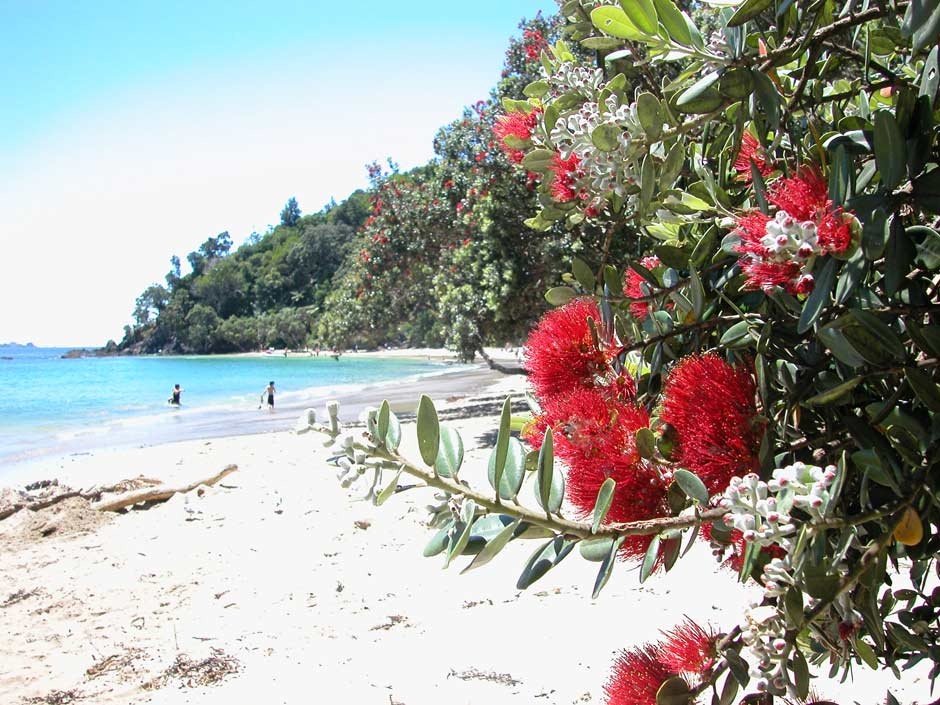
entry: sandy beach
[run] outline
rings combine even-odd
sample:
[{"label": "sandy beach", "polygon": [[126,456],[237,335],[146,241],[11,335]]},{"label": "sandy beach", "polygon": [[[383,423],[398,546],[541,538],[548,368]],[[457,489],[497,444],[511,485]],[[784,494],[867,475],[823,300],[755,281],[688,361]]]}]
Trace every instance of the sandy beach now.
[{"label": "sandy beach", "polygon": [[[516,541],[485,568],[458,575],[470,558],[461,558],[445,572],[442,557],[421,557],[431,533],[424,524],[431,492],[420,488],[397,494],[379,508],[341,487],[320,438],[281,430],[42,459],[4,478],[14,486],[51,478],[75,488],[144,476],[168,483],[189,483],[236,463],[238,470],[204,492],[194,491],[141,511],[99,512],[78,497],[36,512],[23,510],[0,522],[0,674],[0,703],[306,703],[338,698],[355,704],[396,705],[534,703],[605,703],[603,687],[616,651],[653,639],[687,615],[701,623],[727,627],[736,623],[750,593],[727,572],[717,571],[707,545],[691,552],[673,571],[639,584],[636,571],[620,565],[597,600],[590,599],[597,565],[583,561],[576,552],[524,592],[515,588],[516,579],[537,542]],[[426,390],[453,419],[466,445],[465,479],[480,485],[494,439],[499,405],[508,393],[521,400],[524,378],[486,373],[449,389],[398,389],[400,408]],[[888,686],[903,704],[931,702],[924,669],[905,674],[904,683],[857,665],[852,683],[818,686],[819,693],[842,703],[882,703]],[[413,424],[403,426],[406,451],[417,458]]]}]

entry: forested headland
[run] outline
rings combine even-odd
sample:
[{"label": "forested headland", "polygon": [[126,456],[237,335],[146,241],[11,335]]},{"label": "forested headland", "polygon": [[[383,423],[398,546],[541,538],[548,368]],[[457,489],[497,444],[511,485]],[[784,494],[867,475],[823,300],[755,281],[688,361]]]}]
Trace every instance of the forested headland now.
[{"label": "forested headland", "polygon": [[540,207],[532,175],[512,164],[522,153],[504,149],[507,128],[498,121],[506,102],[525,99],[524,88],[540,77],[540,52],[561,36],[561,18],[539,16],[519,24],[519,33],[509,39],[503,70],[488,98],[473,104],[434,136],[434,158],[427,164],[403,173],[391,161],[369,165],[370,187],[305,216],[294,197],[283,208],[278,225],[235,249],[227,231],[209,238],[185,257],[191,271],[182,275],[180,258],[174,255],[164,284],[152,283],[139,296],[119,349],[128,353],[221,353],[276,348],[367,348],[381,345],[446,346],[469,358],[485,344],[519,343],[547,305],[542,295],[568,269],[565,254],[599,250],[605,234],[596,226],[525,225]]}]

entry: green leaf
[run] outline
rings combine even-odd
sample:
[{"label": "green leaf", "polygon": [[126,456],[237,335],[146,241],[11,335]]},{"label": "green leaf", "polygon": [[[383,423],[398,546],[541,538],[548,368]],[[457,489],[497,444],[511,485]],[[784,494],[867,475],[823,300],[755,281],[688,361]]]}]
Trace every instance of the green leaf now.
[{"label": "green leaf", "polygon": [[619,271],[611,265],[604,265],[603,276],[605,284],[611,293],[618,296],[623,290],[623,283]]},{"label": "green leaf", "polygon": [[576,257],[572,257],[572,272],[575,278],[583,289],[589,293],[593,293],[596,285],[596,279],[594,273],[588,265],[582,260]]},{"label": "green leaf", "polygon": [[905,350],[903,344],[893,330],[876,315],[867,310],[855,309],[850,312],[850,316],[864,328],[864,334],[860,334],[853,328],[847,327],[843,329],[846,336],[859,352],[875,364],[879,364],[867,356],[871,355],[878,360],[886,358],[891,361],[899,362],[905,359]]},{"label": "green leaf", "polygon": [[719,80],[718,89],[719,93],[731,101],[739,101],[747,99],[753,91],[753,79],[750,70],[742,67],[738,67],[724,72]]},{"label": "green leaf", "polygon": [[938,86],[940,82],[940,54],[938,54],[939,46],[934,46],[931,51],[925,63],[921,76],[921,81],[919,87],[919,96],[926,96],[933,107],[936,98]]},{"label": "green leaf", "polygon": [[515,532],[521,524],[521,518],[516,518],[512,523],[508,524],[493,538],[488,541],[484,547],[474,558],[461,572],[461,574],[465,573],[472,569],[480,567],[490,562],[509,542],[514,536]]},{"label": "green leaf", "polygon": [[887,471],[877,453],[871,449],[863,449],[852,453],[850,457],[857,470],[879,485],[890,487],[898,491],[900,491],[891,473]]},{"label": "green leaf", "polygon": [[854,640],[854,647],[856,653],[867,666],[873,670],[879,670],[879,663],[877,657],[872,649],[862,638],[856,637]]},{"label": "green leaf", "polygon": [[490,459],[489,479],[492,487],[501,495],[501,480],[507,460],[511,433],[511,397],[507,397],[504,401],[501,413],[500,422],[496,444]]},{"label": "green leaf", "polygon": [[616,540],[612,541],[607,553],[603,559],[597,575],[592,593],[592,599],[596,599],[608,581],[616,561],[616,557],[619,550],[625,540],[626,536],[618,536]]},{"label": "green leaf", "polygon": [[639,576],[640,583],[643,583],[651,575],[655,568],[659,557],[660,542],[661,540],[659,536],[654,536],[652,539],[644,556]]},{"label": "green leaf", "polygon": [[705,307],[705,294],[702,282],[696,268],[694,267],[689,270],[690,278],[689,289],[693,313],[696,320],[701,320]]},{"label": "green leaf", "polygon": [[674,480],[688,497],[702,506],[707,506],[710,498],[707,489],[704,484],[698,476],[688,470],[682,469],[677,469],[674,473]]},{"label": "green leaf", "polygon": [[602,562],[609,554],[612,546],[615,542],[615,537],[611,536],[604,536],[606,537],[583,539],[578,543],[580,555],[586,560],[592,562]]},{"label": "green leaf", "polygon": [[523,90],[524,95],[530,98],[541,98],[549,91],[550,87],[547,81],[541,80],[537,80],[527,84]]},{"label": "green leaf", "polygon": [[754,81],[755,93],[757,101],[763,109],[767,116],[768,123],[772,129],[777,130],[780,125],[781,102],[782,98],[774,85],[768,77],[763,73],[756,70],[752,70],[752,77]]},{"label": "green leaf", "polygon": [[733,705],[740,686],[733,672],[729,672],[725,678],[725,679],[717,705]]},{"label": "green leaf", "polygon": [[576,542],[567,540],[563,536],[558,535],[536,550],[528,560],[516,584],[517,589],[525,589],[547,573],[553,567],[559,564],[570,552]]},{"label": "green leaf", "polygon": [[603,521],[611,505],[616,488],[616,481],[612,478],[608,476],[604,481],[599,489],[593,513],[593,518],[591,532],[596,533]]},{"label": "green leaf", "polygon": [[620,5],[635,26],[640,30],[648,35],[654,35],[658,33],[659,26],[657,13],[652,0],[620,0]]},{"label": "green leaf", "polygon": [[649,428],[644,427],[637,430],[635,434],[635,444],[637,451],[643,459],[652,459],[656,452],[656,441],[655,436]]},{"label": "green leaf", "polygon": [[432,400],[426,395],[421,395],[417,411],[417,432],[419,449],[423,462],[429,466],[433,466],[438,458],[440,439],[440,428],[437,413]]},{"label": "green leaf", "polygon": [[905,229],[906,238],[915,243],[916,252],[915,261],[925,268],[931,271],[940,268],[940,236],[935,229],[924,226],[911,226]]},{"label": "green leaf", "polygon": [[592,22],[596,28],[611,36],[634,41],[643,41],[649,37],[635,25],[621,8],[610,6],[600,6],[590,12]]},{"label": "green leaf", "polygon": [[773,4],[773,0],[746,0],[742,5],[741,4],[728,20],[727,23],[729,27],[734,27],[739,26],[752,19],[767,9]]},{"label": "green leaf", "polygon": [[[526,450],[518,438],[510,437],[507,446],[507,450],[499,480],[499,497],[503,500],[511,500],[516,497],[522,486],[525,476]],[[491,485],[496,489],[496,468],[497,448],[491,452],[488,468],[488,478]]]},{"label": "green leaf", "polygon": [[378,441],[384,442],[388,432],[389,427],[390,409],[389,403],[387,400],[383,400],[382,404],[380,405],[377,422]]},{"label": "green leaf", "polygon": [[796,647],[792,652],[792,660],[791,665],[792,681],[795,687],[797,697],[803,700],[807,698],[809,692],[810,678],[809,666],[801,651]]},{"label": "green leaf", "polygon": [[399,418],[390,410],[388,418],[388,430],[385,439],[385,444],[388,449],[394,451],[398,449],[401,439],[401,428]]},{"label": "green leaf", "polygon": [[374,497],[374,506],[381,506],[396,490],[398,485],[398,481],[402,473],[402,468],[399,468],[392,480]]},{"label": "green leaf", "polygon": [[879,110],[874,113],[874,149],[877,166],[880,173],[883,185],[891,192],[900,184],[905,172],[907,159],[906,152],[906,144],[894,115],[889,110]]},{"label": "green leaf", "polygon": [[442,552],[447,546],[449,542],[449,536],[455,524],[455,520],[451,519],[447,524],[438,531],[436,533],[424,548],[423,553],[423,557],[432,557]]},{"label": "green leaf", "polygon": [[456,477],[462,464],[464,453],[464,447],[458,431],[446,425],[440,425],[440,443],[438,455],[434,465],[438,474],[443,477]]},{"label": "green leaf", "polygon": [[693,41],[690,26],[686,16],[675,4],[672,0],[654,0],[654,4],[659,20],[672,40],[677,43],[687,46],[693,46]]},{"label": "green leaf", "polygon": [[543,173],[549,170],[551,164],[555,156],[555,152],[545,149],[535,149],[527,154],[523,159],[522,164],[527,170],[539,173]]},{"label": "green leaf", "polygon": [[672,676],[662,683],[656,694],[656,705],[689,705],[694,699],[694,695],[685,680],[679,676]]},{"label": "green leaf", "polygon": [[676,107],[683,112],[698,113],[710,112],[720,107],[724,100],[718,91],[716,85],[720,75],[719,71],[714,71],[707,74],[679,95],[676,101]]},{"label": "green leaf", "polygon": [[464,501],[460,511],[460,521],[455,525],[455,530],[460,528],[461,530],[455,541],[450,544],[446,561],[444,567],[448,567],[451,562],[454,558],[462,553],[468,542],[472,532],[476,507],[475,502],[467,497]]},{"label": "green leaf", "polygon": [[660,180],[661,188],[665,189],[670,187],[674,184],[680,173],[685,160],[686,154],[685,144],[680,140],[670,148],[660,172]]},{"label": "green leaf", "polygon": [[830,294],[833,288],[838,261],[833,258],[828,258],[815,280],[814,288],[803,307],[797,328],[799,333],[804,333],[810,329],[822,312],[830,302]]},{"label": "green leaf", "polygon": [[832,353],[834,357],[845,364],[855,368],[861,367],[865,364],[865,360],[848,341],[837,326],[832,325],[828,325],[820,328],[817,332],[817,337]]},{"label": "green leaf", "polygon": [[681,270],[686,270],[689,266],[689,256],[687,252],[677,247],[670,245],[659,245],[653,248],[654,252],[663,264],[669,267]]},{"label": "green leaf", "polygon": [[607,51],[619,48],[623,44],[621,40],[613,37],[589,37],[581,40],[581,45],[586,49],[597,51]]},{"label": "green leaf", "polygon": [[903,36],[913,38],[912,49],[916,53],[926,46],[934,42],[940,30],[940,5],[930,0],[912,0],[907,7],[901,26]]},{"label": "green leaf", "polygon": [[654,142],[658,140],[662,132],[663,122],[663,110],[659,100],[652,93],[646,92],[642,92],[637,96],[636,105],[636,110],[639,121],[650,142]]},{"label": "green leaf", "polygon": [[554,461],[552,428],[547,427],[539,452],[538,461],[538,468],[534,486],[537,502],[548,513],[558,513],[564,497],[564,474],[554,472]]},{"label": "green leaf", "polygon": [[654,157],[648,153],[644,158],[641,165],[640,180],[639,212],[642,215],[648,212],[656,184]]},{"label": "green leaf", "polygon": [[819,406],[831,403],[840,399],[852,390],[862,381],[863,377],[857,376],[823,391],[805,400],[803,403],[809,406]]},{"label": "green leaf", "polygon": [[731,349],[744,347],[752,343],[753,339],[750,335],[750,324],[746,321],[739,321],[728,328],[722,335],[719,341],[720,347]]},{"label": "green leaf", "polygon": [[905,376],[909,384],[920,401],[932,411],[936,412],[940,412],[940,389],[927,372],[919,368],[909,367],[905,369]]},{"label": "green leaf", "polygon": [[609,123],[602,123],[595,128],[591,133],[591,140],[594,146],[599,150],[603,152],[610,152],[618,148],[619,144],[619,138],[623,131],[616,125]]},{"label": "green leaf", "polygon": [[572,300],[577,297],[577,292],[572,288],[564,286],[558,286],[548,290],[545,295],[545,299],[553,306],[562,306],[568,303]]}]

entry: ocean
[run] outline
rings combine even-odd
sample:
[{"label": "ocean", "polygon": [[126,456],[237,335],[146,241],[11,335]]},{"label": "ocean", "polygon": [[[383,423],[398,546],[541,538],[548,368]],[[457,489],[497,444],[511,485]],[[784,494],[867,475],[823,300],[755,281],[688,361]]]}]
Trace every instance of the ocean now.
[{"label": "ocean", "polygon": [[[337,360],[328,355],[190,356],[138,356],[63,358],[68,349],[0,345],[0,476],[4,467],[46,456],[85,452],[105,447],[119,447],[289,429],[304,408],[322,405],[333,397],[355,402],[342,408],[344,420],[353,420],[364,405],[386,398],[389,386],[399,393],[410,390],[419,379],[465,372],[477,368],[411,358],[344,355]],[[263,390],[272,379],[277,389],[275,412],[258,408]],[[174,383],[184,389],[179,409],[167,404]],[[443,379],[440,390],[449,389]]]}]

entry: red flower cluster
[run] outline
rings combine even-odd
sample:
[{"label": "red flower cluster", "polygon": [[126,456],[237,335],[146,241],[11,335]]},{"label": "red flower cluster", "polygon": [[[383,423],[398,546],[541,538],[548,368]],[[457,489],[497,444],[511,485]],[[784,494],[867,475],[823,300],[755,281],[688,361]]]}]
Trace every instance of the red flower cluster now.
[{"label": "red flower cluster", "polygon": [[[623,522],[669,515],[666,495],[671,477],[658,465],[641,457],[636,446],[636,433],[650,424],[648,411],[635,403],[636,388],[632,378],[616,372],[611,363],[611,351],[592,335],[588,318],[594,319],[600,331],[600,313],[593,299],[578,299],[547,313],[528,339],[526,346],[526,365],[534,392],[543,410],[527,431],[527,439],[538,448],[547,426],[554,430],[555,454],[568,465],[567,496],[584,517],[592,512],[601,485],[609,477],[616,481],[614,496],[608,515],[610,521]],[[649,536],[629,537],[622,547],[622,555],[633,558],[643,557],[651,540]]]},{"label": "red flower cluster", "polygon": [[774,171],[774,166],[768,159],[767,155],[756,138],[750,132],[744,132],[741,146],[733,167],[739,174],[739,178],[746,182],[752,181],[751,164],[753,162],[761,176],[765,178]]},{"label": "red flower cluster", "polygon": [[591,388],[597,385],[597,379],[608,371],[609,367],[607,356],[594,341],[587,318],[600,322],[600,313],[596,303],[591,299],[577,299],[563,306],[548,312],[530,335],[526,345],[526,365],[535,395],[541,400],[547,400],[577,388]]},{"label": "red flower cluster", "polygon": [[524,142],[530,139],[534,130],[538,123],[538,117],[542,110],[537,108],[528,113],[513,111],[498,117],[492,130],[500,142],[507,157],[512,163],[520,163],[524,157],[523,151],[506,143],[507,137],[512,137]]},{"label": "red flower cluster", "polygon": [[736,250],[743,255],[740,260],[742,269],[747,276],[747,287],[769,291],[780,286],[790,294],[806,294],[813,290],[812,264],[817,256],[830,254],[843,255],[852,243],[851,217],[829,200],[827,182],[815,168],[807,167],[791,178],[780,179],[771,186],[767,200],[778,209],[773,217],[754,210],[739,218],[735,232],[742,240]]},{"label": "red flower cluster", "polygon": [[[541,410],[525,435],[538,448],[547,428],[553,428],[556,455],[568,466],[567,497],[583,517],[592,514],[599,489],[608,477],[615,480],[615,491],[607,517],[610,522],[628,522],[671,515],[667,495],[672,479],[671,465],[641,456],[636,441],[638,432],[651,426],[648,410],[636,403],[635,380],[615,367],[613,344],[604,339],[598,306],[592,299],[577,299],[546,314],[526,343],[526,367]],[[714,353],[684,358],[665,378],[660,421],[673,426],[677,439],[671,461],[697,474],[712,495],[724,490],[732,477],[755,469],[762,427],[756,420],[755,386],[749,371],[729,365]],[[651,542],[651,536],[637,536],[626,539],[621,552],[626,558],[642,558]],[[589,319],[596,321],[593,334]]]},{"label": "red flower cluster", "polygon": [[[625,271],[623,292],[625,297],[629,299],[642,299],[648,296],[649,292],[644,290],[643,284],[649,285],[643,277],[633,269],[629,268]],[[649,315],[649,306],[647,301],[638,301],[629,305],[630,314],[638,321],[642,321]],[[651,270],[661,265],[659,258],[654,255],[645,257],[640,260],[640,264],[647,269]]]},{"label": "red flower cluster", "polygon": [[675,430],[677,439],[671,458],[681,466],[697,474],[711,494],[723,491],[732,477],[746,474],[757,468],[762,426],[757,420],[755,384],[749,370],[730,365],[714,353],[683,358],[664,379],[661,421],[670,424]]},{"label": "red flower cluster", "polygon": [[664,633],[665,638],[661,641],[622,652],[615,663],[613,672],[604,688],[609,705],[655,705],[657,692],[665,681],[676,676],[684,678],[690,686],[696,685],[706,676],[716,660],[718,635],[701,627],[687,618],[683,623],[670,632]]},{"label": "red flower cluster", "polygon": [[573,200],[578,196],[575,186],[579,173],[580,158],[573,152],[567,159],[563,158],[556,152],[549,167],[554,176],[551,186],[551,193],[555,200],[562,203]]},{"label": "red flower cluster", "polygon": [[539,60],[542,51],[548,48],[548,43],[541,31],[533,29],[526,29],[523,34],[524,48],[527,60],[532,61]]}]

